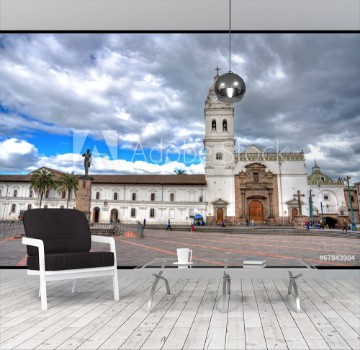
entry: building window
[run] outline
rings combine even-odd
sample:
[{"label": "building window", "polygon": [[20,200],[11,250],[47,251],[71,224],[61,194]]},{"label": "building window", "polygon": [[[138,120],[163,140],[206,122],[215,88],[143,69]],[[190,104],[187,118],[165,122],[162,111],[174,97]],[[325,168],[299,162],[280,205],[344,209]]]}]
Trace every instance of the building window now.
[{"label": "building window", "polygon": [[50,189],[46,190],[45,194],[45,198],[49,198],[49,190]]},{"label": "building window", "polygon": [[154,218],[155,216],[155,209],[151,208],[150,211],[150,218]]},{"label": "building window", "polygon": [[96,198],[97,200],[100,199],[100,192],[96,192]]},{"label": "building window", "polygon": [[136,199],[136,193],[132,193],[132,200],[135,201]]},{"label": "building window", "polygon": [[66,191],[62,191],[61,196],[62,199],[65,199],[66,197]]},{"label": "building window", "polygon": [[213,132],[216,131],[216,121],[214,120],[212,120],[212,130]]},{"label": "building window", "polygon": [[28,203],[27,210],[31,210],[32,209],[32,205],[30,204],[29,205]]},{"label": "building window", "polygon": [[169,212],[169,218],[173,220],[174,218],[175,220],[175,210],[174,209],[170,209]]},{"label": "building window", "polygon": [[11,208],[11,212],[14,213],[16,210],[16,204],[12,204]]},{"label": "building window", "polygon": [[328,195],[324,195],[324,200],[328,200],[329,198],[329,196]]},{"label": "building window", "polygon": [[189,216],[190,218],[194,218],[194,209],[189,209]]},{"label": "building window", "polygon": [[222,153],[218,152],[220,153],[216,153],[216,160],[222,160],[222,155],[223,157]]},{"label": "building window", "polygon": [[136,209],[135,208],[131,208],[131,217],[136,217]]},{"label": "building window", "polygon": [[170,193],[170,201],[173,202],[174,200],[174,193]]},{"label": "building window", "polygon": [[223,120],[223,132],[227,132],[227,120]]},{"label": "building window", "polygon": [[113,199],[116,200],[118,199],[118,193],[114,193]]},{"label": "building window", "polygon": [[199,196],[199,202],[203,202],[203,196]]},{"label": "building window", "polygon": [[354,196],[349,197],[351,198],[351,202],[354,202]]},{"label": "building window", "polygon": [[151,193],[151,201],[155,201],[155,193]]},{"label": "building window", "polygon": [[33,196],[33,190],[30,190],[29,195],[30,198],[34,197]]},{"label": "building window", "polygon": [[344,211],[342,209],[340,212],[341,217],[342,216],[344,215]]},{"label": "building window", "polygon": [[322,176],[320,177],[321,181],[324,181],[326,179]]},{"label": "building window", "polygon": [[259,174],[257,173],[253,173],[253,179],[254,183],[258,183],[259,181]]},{"label": "building window", "polygon": [[18,191],[19,190],[14,190],[14,197],[17,197]]}]

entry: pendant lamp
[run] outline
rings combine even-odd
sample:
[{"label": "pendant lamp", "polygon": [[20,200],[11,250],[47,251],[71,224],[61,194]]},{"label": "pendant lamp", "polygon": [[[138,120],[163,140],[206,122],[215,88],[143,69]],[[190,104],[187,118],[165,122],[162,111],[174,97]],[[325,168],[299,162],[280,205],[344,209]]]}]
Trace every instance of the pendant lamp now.
[{"label": "pendant lamp", "polygon": [[215,92],[219,101],[226,103],[233,103],[241,101],[246,91],[246,87],[244,81],[240,76],[236,74],[231,71],[231,0],[229,0],[229,72],[224,74],[219,77],[215,84]]}]

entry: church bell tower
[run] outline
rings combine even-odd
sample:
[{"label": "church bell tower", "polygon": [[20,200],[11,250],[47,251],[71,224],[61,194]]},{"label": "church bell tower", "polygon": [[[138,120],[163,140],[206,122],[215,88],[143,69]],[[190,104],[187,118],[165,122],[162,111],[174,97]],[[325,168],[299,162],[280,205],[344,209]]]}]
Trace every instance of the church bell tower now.
[{"label": "church bell tower", "polygon": [[219,76],[218,72],[220,68],[216,68],[217,73],[211,86],[205,103],[204,113],[205,123],[205,132],[204,145],[206,153],[206,158],[205,171],[206,175],[232,175],[235,161],[234,156],[235,141],[234,134],[234,109],[232,105],[233,104],[220,102],[215,93],[215,84]]}]

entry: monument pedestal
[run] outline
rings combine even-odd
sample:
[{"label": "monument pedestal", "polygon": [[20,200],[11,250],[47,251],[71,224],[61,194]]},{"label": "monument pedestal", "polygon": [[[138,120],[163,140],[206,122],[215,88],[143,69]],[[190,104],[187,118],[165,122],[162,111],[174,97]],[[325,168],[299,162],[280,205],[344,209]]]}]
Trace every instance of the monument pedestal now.
[{"label": "monument pedestal", "polygon": [[76,193],[76,209],[84,213],[86,216],[89,222],[90,222],[90,217],[91,197],[92,183],[94,179],[94,178],[87,176],[80,176],[79,179],[78,185],[78,189]]}]

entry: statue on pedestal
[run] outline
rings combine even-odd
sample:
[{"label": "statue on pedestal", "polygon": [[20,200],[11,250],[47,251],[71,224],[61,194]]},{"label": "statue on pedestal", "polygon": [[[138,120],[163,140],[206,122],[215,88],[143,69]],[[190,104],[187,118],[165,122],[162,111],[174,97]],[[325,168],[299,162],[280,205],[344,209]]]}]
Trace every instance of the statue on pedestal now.
[{"label": "statue on pedestal", "polygon": [[82,157],[84,157],[84,164],[85,172],[85,176],[88,176],[88,173],[92,159],[92,154],[90,153],[90,149],[87,149],[87,152],[83,154],[82,153]]}]

